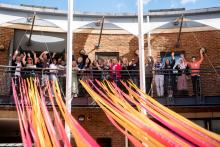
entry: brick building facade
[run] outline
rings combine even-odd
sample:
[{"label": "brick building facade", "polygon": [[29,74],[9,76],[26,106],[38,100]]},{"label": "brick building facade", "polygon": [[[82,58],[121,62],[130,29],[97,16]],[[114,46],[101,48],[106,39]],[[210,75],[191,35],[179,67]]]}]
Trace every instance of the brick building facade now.
[{"label": "brick building facade", "polygon": [[[209,58],[212,64],[217,68],[220,64],[220,31],[200,31],[198,32],[186,32],[181,34],[181,47],[174,50],[174,48],[177,38],[178,33],[170,33],[152,34],[151,38],[152,52],[153,57],[155,58],[162,52],[166,52],[175,51],[179,52],[181,51],[185,52],[185,55],[188,61],[194,55],[199,56],[199,48],[204,47],[208,49],[207,54],[201,68],[211,68],[210,63],[207,58]],[[99,49],[94,49],[94,48],[98,41],[99,34],[79,33],[75,33],[74,36],[73,50],[76,58],[79,56],[79,51],[84,48],[89,54],[89,58],[93,60],[95,57],[96,52],[119,52],[119,57],[127,57],[128,59],[137,58],[135,52],[138,48],[138,42],[137,37],[127,34],[102,34],[101,44]],[[73,114],[75,118],[79,118],[79,116],[83,116],[86,118],[81,123],[84,128],[96,139],[100,139],[107,138],[111,139],[111,145],[114,147],[120,147],[125,145],[125,137],[114,127],[111,124],[107,119],[103,111],[99,108],[89,107],[84,108],[73,108]],[[9,57],[9,44],[14,35],[14,29],[0,28],[0,44],[3,44],[5,49],[1,51],[0,56],[0,65],[8,65]],[[209,74],[205,73],[207,74],[202,74],[202,86],[204,95],[216,96],[220,95],[219,83],[218,79],[215,74]],[[184,109],[184,110],[177,109],[178,112],[184,115],[189,118],[201,118],[220,117],[219,110],[200,110],[196,112]],[[13,112],[6,115],[0,115],[0,118],[5,118],[9,117],[15,118],[17,115],[15,110],[11,110]],[[147,48],[147,43],[145,43],[145,52],[147,55],[148,46]],[[191,80],[189,80],[189,89],[191,94]],[[144,41],[147,42],[147,34]],[[0,111],[5,112],[3,109]],[[15,115],[12,117],[12,113]]]},{"label": "brick building facade", "polygon": [[[178,33],[169,33],[153,34],[151,37],[152,50],[152,54],[155,59],[162,52],[169,52],[173,51],[178,52],[184,52],[187,60],[190,61],[192,56],[197,56],[199,60],[199,48],[203,47],[207,48],[207,54],[201,68],[206,68],[213,71],[211,64],[215,67],[220,67],[220,61],[220,31],[202,31],[198,32],[186,32],[181,34],[181,44],[180,48],[173,49],[175,48]],[[115,35],[109,34],[103,34],[102,36],[101,45],[99,49],[94,49],[98,41],[99,35],[97,34],[88,34],[78,33],[74,35],[74,48],[73,50],[75,54],[76,59],[79,55],[79,51],[84,48],[89,54],[89,58],[93,60],[95,59],[95,52],[119,52],[119,57],[126,57],[131,60],[133,58],[137,58],[135,52],[138,48],[138,40],[136,36],[130,35],[119,34]],[[219,82],[217,77],[215,73],[210,74],[211,73],[201,74],[202,78],[202,86],[204,95],[212,96],[216,95],[216,96],[220,95]],[[147,34],[145,37],[145,56],[147,56],[148,50],[147,43]],[[192,90],[191,80],[189,80],[188,85],[189,85],[190,95],[192,95]]]},{"label": "brick building facade", "polygon": [[[152,50],[153,57],[156,58],[161,52],[178,51],[176,52],[184,51],[186,57],[189,61],[191,57],[193,55],[199,56],[199,47],[205,47],[208,51],[207,53],[208,57],[205,57],[205,60],[202,65],[202,68],[210,68],[209,58],[213,65],[217,68],[220,64],[220,31],[201,31],[197,32],[188,32],[182,33],[181,38],[181,47],[174,50],[174,48],[177,38],[178,33],[170,33],[152,34],[151,38]],[[138,40],[135,36],[127,34],[102,34],[101,44],[99,49],[94,49],[94,48],[98,41],[99,34],[79,33],[74,33],[74,39],[73,50],[75,54],[76,59],[79,55],[79,51],[84,48],[89,54],[90,59],[95,59],[95,52],[119,52],[119,57],[127,57],[128,59],[137,58],[135,52],[138,48]],[[80,122],[83,127],[96,139],[111,139],[111,145],[114,147],[118,147],[125,146],[125,137],[109,122],[104,113],[100,108],[88,107],[83,108],[74,108],[72,109],[74,117],[78,119],[80,115],[85,117],[84,121]],[[0,65],[8,65],[9,57],[9,44],[14,35],[14,29],[0,28],[0,44],[3,44],[5,48],[3,51],[0,51]],[[216,96],[220,95],[219,82],[215,74],[202,74],[202,86],[204,95]],[[189,118],[201,118],[220,117],[219,111],[217,110],[204,109],[197,112],[193,112],[189,110],[183,110],[177,109],[176,111],[184,115]],[[16,111],[13,109],[10,114],[13,119],[17,117]],[[11,116],[6,115],[0,115],[0,118],[9,118]],[[147,43],[145,43],[145,53],[147,54],[148,46],[147,48]],[[4,109],[1,109],[1,114],[6,113]],[[191,82],[189,79],[189,88],[191,91]],[[144,41],[147,42],[147,34]]]}]

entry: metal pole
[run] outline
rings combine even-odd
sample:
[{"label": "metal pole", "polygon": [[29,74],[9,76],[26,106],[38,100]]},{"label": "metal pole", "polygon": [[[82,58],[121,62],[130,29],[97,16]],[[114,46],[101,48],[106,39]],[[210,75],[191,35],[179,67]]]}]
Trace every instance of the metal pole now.
[{"label": "metal pole", "polygon": [[[65,101],[66,99],[66,105],[68,112],[72,113],[71,112],[71,101],[72,99],[71,92],[72,74],[72,53],[73,41],[72,43],[73,37],[73,26],[72,28],[73,22],[73,1],[75,0],[68,0],[68,23],[67,40],[67,57],[66,74],[66,96]],[[71,137],[70,130],[70,129],[67,123],[65,121],[65,128],[69,141]]]},{"label": "metal pole", "polygon": [[[129,147],[128,138],[129,137],[125,136],[125,147]],[[127,133],[127,130],[126,131]]]},{"label": "metal pole", "polygon": [[27,46],[31,46],[31,39],[33,31],[34,23],[35,25],[36,12],[34,12],[32,20],[32,23],[29,37],[27,44]]},{"label": "metal pole", "polygon": [[100,32],[99,37],[98,43],[96,47],[98,49],[100,46],[101,40],[103,29],[105,17],[103,15],[102,19]]},{"label": "metal pole", "polygon": [[[149,30],[148,35],[148,56],[152,56],[152,52],[151,43],[150,38],[151,40],[151,32]],[[147,18],[147,22],[150,23],[150,16],[148,14]]]},{"label": "metal pole", "polygon": [[146,92],[146,88],[145,75],[145,68],[144,51],[144,41],[143,24],[143,2],[142,0],[138,0],[138,29],[139,33],[138,37],[139,41],[139,59],[140,75],[140,89],[144,91],[145,92]]}]

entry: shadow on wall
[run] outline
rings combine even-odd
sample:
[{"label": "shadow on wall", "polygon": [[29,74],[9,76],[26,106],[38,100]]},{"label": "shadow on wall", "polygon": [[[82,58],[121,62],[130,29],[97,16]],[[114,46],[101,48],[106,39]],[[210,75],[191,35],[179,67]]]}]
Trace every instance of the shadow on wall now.
[{"label": "shadow on wall", "polygon": [[85,45],[89,35],[91,34],[88,33],[75,33],[73,39],[73,52],[75,60],[77,60],[77,58],[81,55],[79,54],[80,50],[84,49]]},{"label": "shadow on wall", "polygon": [[136,53],[135,53],[137,49],[138,51],[138,38],[135,36],[133,36],[129,43],[129,52],[128,53],[123,55],[123,57],[125,57],[129,59],[130,61],[132,58],[136,58],[137,61],[138,57]]}]

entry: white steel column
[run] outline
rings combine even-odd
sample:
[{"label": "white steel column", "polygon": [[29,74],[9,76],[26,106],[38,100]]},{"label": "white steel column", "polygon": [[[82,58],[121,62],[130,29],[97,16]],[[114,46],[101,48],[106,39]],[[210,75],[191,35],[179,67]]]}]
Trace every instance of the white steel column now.
[{"label": "white steel column", "polygon": [[[68,22],[67,39],[67,56],[66,73],[66,96],[65,101],[66,99],[66,105],[68,112],[72,113],[71,112],[71,105],[72,97],[71,92],[72,74],[72,52],[73,42],[72,44],[73,36],[73,1],[75,0],[68,0]],[[70,130],[70,129],[67,123],[65,123],[65,128],[69,141],[71,137]]]},{"label": "white steel column", "polygon": [[[149,30],[148,35],[148,56],[152,56],[152,52],[151,43],[150,38],[151,40],[151,32]],[[147,18],[147,22],[150,23],[150,16],[148,14]],[[150,25],[149,24],[149,26],[150,26]]]},{"label": "white steel column", "polygon": [[138,0],[138,28],[139,36],[138,34],[139,42],[139,60],[140,76],[140,89],[144,91],[145,93],[146,89],[145,74],[145,61],[144,57],[145,59],[144,52],[144,41],[143,24],[143,2],[142,0]]},{"label": "white steel column", "polygon": [[[129,137],[125,136],[125,147],[129,147],[128,138]],[[126,129],[126,131],[127,131],[127,130]]]}]

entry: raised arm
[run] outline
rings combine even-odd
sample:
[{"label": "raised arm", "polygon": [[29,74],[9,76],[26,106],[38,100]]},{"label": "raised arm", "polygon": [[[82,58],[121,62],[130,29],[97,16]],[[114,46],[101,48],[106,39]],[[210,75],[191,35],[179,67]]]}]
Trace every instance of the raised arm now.
[{"label": "raised arm", "polygon": [[183,60],[184,63],[188,65],[189,64],[191,63],[189,62],[185,59],[184,54],[181,54],[180,56]]},{"label": "raised arm", "polygon": [[173,51],[171,54],[172,59],[171,62],[171,66],[174,67],[175,63],[175,53]]},{"label": "raised arm", "polygon": [[201,48],[200,53],[200,60],[198,62],[201,64],[203,62],[204,58],[203,52],[204,52]]},{"label": "raised arm", "polygon": [[24,51],[24,57],[23,55],[22,61],[23,65],[26,65],[26,53]]},{"label": "raised arm", "polygon": [[12,61],[15,61],[18,54],[18,51],[17,48],[13,55],[12,59],[14,60]]},{"label": "raised arm", "polygon": [[34,56],[34,64],[37,64],[37,56],[35,52],[33,50],[32,52]]},{"label": "raised arm", "polygon": [[43,61],[43,54],[45,54],[49,52],[45,51],[43,52],[42,52],[39,58],[41,58],[39,59]]}]

